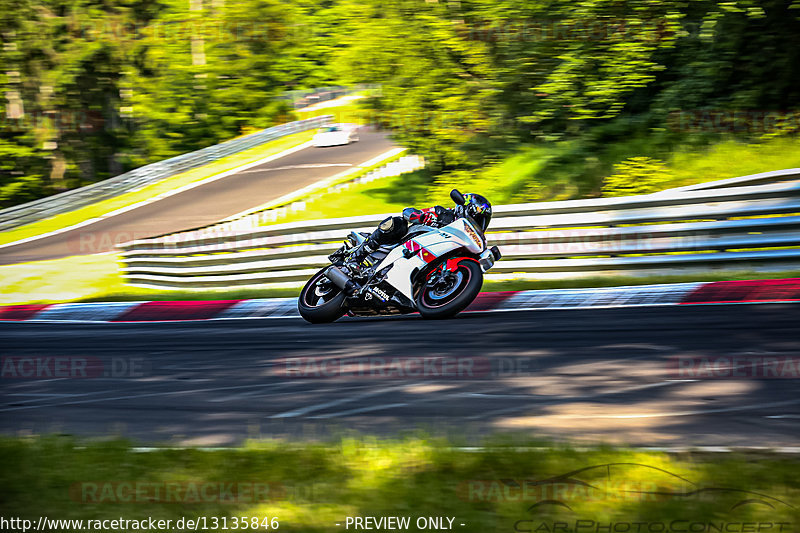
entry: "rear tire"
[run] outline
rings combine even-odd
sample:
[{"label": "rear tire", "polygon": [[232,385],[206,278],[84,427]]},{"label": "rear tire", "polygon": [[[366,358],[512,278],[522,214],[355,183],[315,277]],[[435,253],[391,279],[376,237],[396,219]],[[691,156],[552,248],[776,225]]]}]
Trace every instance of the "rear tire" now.
[{"label": "rear tire", "polygon": [[[344,314],[344,303],[346,296],[343,291],[334,285],[325,276],[326,267],[314,275],[303,288],[298,299],[298,310],[301,316],[307,321],[314,324],[334,322]],[[322,286],[317,285],[319,281],[323,281]]]},{"label": "rear tire", "polygon": [[431,286],[427,283],[421,287],[415,299],[420,315],[427,319],[444,319],[454,316],[466,308],[479,294],[483,281],[483,271],[476,261],[466,259],[459,262],[456,270],[453,274],[454,278],[452,287]]}]

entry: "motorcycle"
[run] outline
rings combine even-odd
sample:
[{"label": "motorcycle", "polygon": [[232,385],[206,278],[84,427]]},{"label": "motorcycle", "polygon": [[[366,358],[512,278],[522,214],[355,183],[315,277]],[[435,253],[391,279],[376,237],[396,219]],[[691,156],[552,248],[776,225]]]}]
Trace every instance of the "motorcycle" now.
[{"label": "motorcycle", "polygon": [[[417,224],[411,226],[403,239],[396,245],[383,246],[366,257],[368,268],[351,271],[344,263],[350,252],[370,236],[366,233],[351,232],[341,248],[328,257],[332,264],[316,273],[304,286],[298,299],[298,309],[301,316],[310,323],[330,323],[344,315],[355,316],[393,315],[418,312],[425,319],[442,319],[454,316],[463,310],[477,297],[483,282],[483,276],[502,255],[496,246],[487,247],[485,235],[480,226],[461,208],[458,218],[450,224],[440,227]],[[467,201],[458,190],[452,189],[450,196],[457,205],[464,206]]]}]

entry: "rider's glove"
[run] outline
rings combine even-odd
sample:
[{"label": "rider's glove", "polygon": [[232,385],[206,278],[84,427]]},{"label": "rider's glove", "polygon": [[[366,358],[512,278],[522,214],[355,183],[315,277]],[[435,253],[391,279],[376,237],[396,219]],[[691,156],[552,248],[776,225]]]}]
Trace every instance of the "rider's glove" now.
[{"label": "rider's glove", "polygon": [[423,211],[421,215],[420,223],[427,225],[433,225],[436,223],[437,219],[436,215],[431,212],[425,212]]},{"label": "rider's glove", "polygon": [[417,210],[412,211],[414,212],[409,213],[408,218],[409,221],[416,224],[430,225],[434,225],[437,219],[436,215],[434,213],[425,211]]}]

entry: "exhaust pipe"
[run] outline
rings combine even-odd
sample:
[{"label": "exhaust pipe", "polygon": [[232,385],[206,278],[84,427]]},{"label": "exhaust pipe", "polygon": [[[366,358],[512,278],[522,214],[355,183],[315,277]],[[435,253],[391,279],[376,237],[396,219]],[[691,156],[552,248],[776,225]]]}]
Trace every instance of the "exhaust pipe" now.
[{"label": "exhaust pipe", "polygon": [[325,275],[332,283],[349,295],[355,292],[358,288],[354,282],[343,272],[337,266],[331,266],[326,270]]}]

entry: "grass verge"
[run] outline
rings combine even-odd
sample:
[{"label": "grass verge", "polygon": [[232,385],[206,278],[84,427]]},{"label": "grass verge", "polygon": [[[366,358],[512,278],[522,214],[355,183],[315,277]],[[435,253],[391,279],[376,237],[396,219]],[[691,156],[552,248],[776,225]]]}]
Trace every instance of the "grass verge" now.
[{"label": "grass verge", "polygon": [[154,197],[184,186],[206,179],[235,168],[276,154],[309,141],[313,137],[314,129],[289,135],[221,159],[217,161],[165,179],[136,191],[130,192],[43,220],[0,233],[0,244],[6,244],[71,226]]},{"label": "grass verge", "polygon": [[[0,304],[17,304],[106,301],[242,299],[297,296],[299,288],[244,287],[240,288],[199,290],[163,290],[132,287],[125,284],[118,267],[118,255],[111,253],[72,257],[13,265],[0,265]],[[485,281],[482,291],[540,290],[566,288],[608,287],[613,286],[710,281],[786,278],[800,278],[800,271],[773,272],[730,271],[702,274],[637,277],[618,276],[610,277],[603,276],[560,280],[529,280]]]},{"label": "grass verge", "polygon": [[420,204],[419,199],[424,197],[430,181],[430,174],[424,169],[397,176],[383,178],[367,183],[351,183],[342,188],[328,193],[321,197],[306,200],[302,211],[288,211],[277,216],[273,223],[289,222],[384,213],[399,213],[406,207]]},{"label": "grass verge", "polygon": [[[409,516],[413,532],[419,517],[453,517],[453,529],[464,532],[557,531],[638,531],[674,531],[795,531],[800,522],[800,460],[796,457],[766,453],[680,454],[601,447],[582,449],[535,447],[541,443],[493,441],[479,451],[459,449],[448,442],[417,437],[397,441],[350,437],[330,443],[249,442],[244,448],[207,451],[188,449],[136,453],[127,442],[83,443],[67,437],[0,439],[0,458],[4,514],[36,521],[41,517],[90,520],[151,518],[173,521],[170,530],[192,530],[173,527],[177,520],[207,516],[204,531],[220,531],[223,517],[231,528],[234,517],[278,518],[278,530],[310,533],[343,530],[347,516]],[[211,517],[217,517],[220,527],[212,527]]]},{"label": "grass verge", "polygon": [[[333,115],[333,122],[338,123],[346,123],[367,124],[371,122],[372,118],[369,112],[361,107],[361,100],[345,97],[333,101],[327,102],[326,106],[313,109],[304,109],[298,110],[294,113],[298,120],[302,120],[324,115]],[[368,93],[363,91],[355,94],[364,96]]]}]

